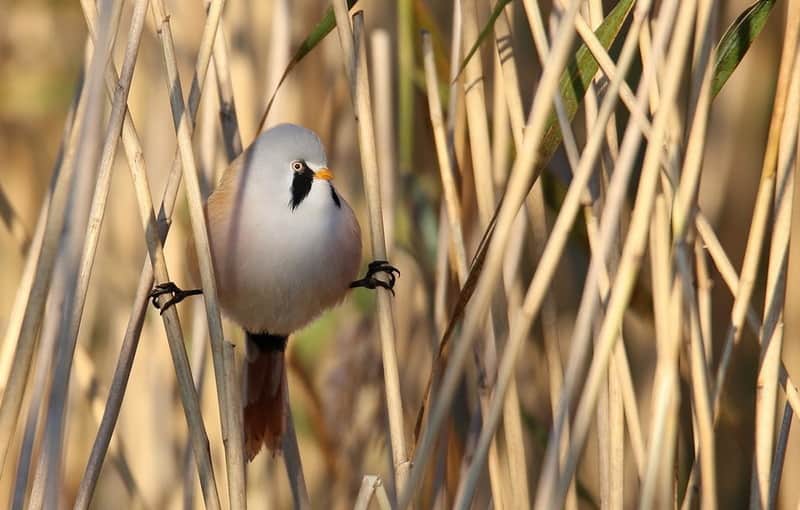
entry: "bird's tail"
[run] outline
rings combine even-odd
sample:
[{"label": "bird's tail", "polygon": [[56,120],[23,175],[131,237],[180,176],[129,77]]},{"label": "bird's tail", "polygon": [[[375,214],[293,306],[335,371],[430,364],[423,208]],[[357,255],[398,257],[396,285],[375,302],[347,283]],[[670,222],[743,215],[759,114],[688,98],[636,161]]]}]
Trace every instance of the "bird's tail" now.
[{"label": "bird's tail", "polygon": [[244,408],[243,413],[245,453],[249,462],[258,454],[264,444],[272,451],[278,449],[286,427],[286,386],[284,353],[287,337],[267,334],[254,334],[247,332],[247,360],[244,375]]}]

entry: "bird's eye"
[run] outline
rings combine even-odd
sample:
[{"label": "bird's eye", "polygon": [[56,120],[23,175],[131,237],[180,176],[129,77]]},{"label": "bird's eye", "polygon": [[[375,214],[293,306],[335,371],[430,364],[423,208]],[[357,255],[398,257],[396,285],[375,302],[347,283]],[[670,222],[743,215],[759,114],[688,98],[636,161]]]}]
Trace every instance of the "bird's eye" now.
[{"label": "bird's eye", "polygon": [[291,165],[292,169],[296,172],[300,172],[304,169],[304,165],[302,161],[296,160],[291,163]]}]

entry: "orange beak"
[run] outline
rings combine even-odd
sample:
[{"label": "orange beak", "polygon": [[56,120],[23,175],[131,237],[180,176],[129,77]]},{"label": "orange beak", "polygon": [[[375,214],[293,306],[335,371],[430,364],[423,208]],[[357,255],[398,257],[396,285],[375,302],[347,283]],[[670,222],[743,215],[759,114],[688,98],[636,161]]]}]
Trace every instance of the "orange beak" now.
[{"label": "orange beak", "polygon": [[319,168],[314,174],[314,178],[329,181],[333,179],[334,177],[333,173],[327,168]]}]

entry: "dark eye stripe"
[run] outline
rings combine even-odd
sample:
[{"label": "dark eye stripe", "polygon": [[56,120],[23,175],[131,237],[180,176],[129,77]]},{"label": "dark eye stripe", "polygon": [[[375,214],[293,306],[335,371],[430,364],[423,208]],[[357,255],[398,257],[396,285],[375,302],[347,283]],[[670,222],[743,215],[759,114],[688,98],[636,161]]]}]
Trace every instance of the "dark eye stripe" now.
[{"label": "dark eye stripe", "polygon": [[309,193],[310,192],[313,180],[313,173],[305,164],[303,170],[294,173],[291,189],[291,195],[290,206],[292,210],[299,206]]}]

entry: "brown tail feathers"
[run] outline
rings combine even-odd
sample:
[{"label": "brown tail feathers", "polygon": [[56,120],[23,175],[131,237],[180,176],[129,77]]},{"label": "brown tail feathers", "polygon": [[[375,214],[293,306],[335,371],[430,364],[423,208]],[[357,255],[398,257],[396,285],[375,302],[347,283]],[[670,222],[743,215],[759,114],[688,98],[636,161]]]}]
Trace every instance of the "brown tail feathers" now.
[{"label": "brown tail feathers", "polygon": [[254,334],[247,332],[247,361],[244,376],[244,410],[243,414],[245,451],[248,461],[252,461],[265,443],[269,450],[274,451],[280,447],[281,440],[286,428],[286,400],[284,351],[288,336],[265,334]]}]

